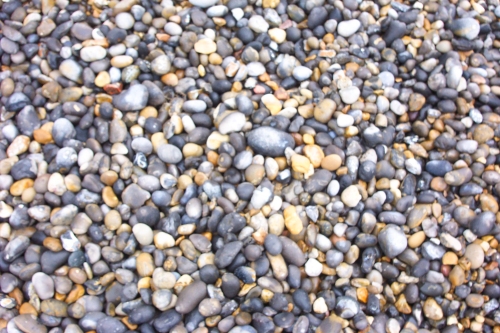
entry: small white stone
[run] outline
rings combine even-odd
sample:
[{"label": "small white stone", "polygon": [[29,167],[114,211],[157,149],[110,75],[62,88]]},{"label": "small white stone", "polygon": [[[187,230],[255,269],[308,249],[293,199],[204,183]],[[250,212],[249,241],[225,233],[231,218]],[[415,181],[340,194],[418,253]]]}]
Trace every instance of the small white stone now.
[{"label": "small white stone", "polygon": [[328,310],[327,304],[326,303],[323,297],[320,297],[316,299],[313,304],[313,309],[315,313],[317,313],[322,314],[327,312]]},{"label": "small white stone", "polygon": [[153,232],[151,228],[147,225],[142,223],[137,223],[132,229],[134,235],[139,244],[144,245],[142,246],[149,245],[153,242]]},{"label": "small white stone", "polygon": [[357,101],[360,95],[360,91],[358,87],[354,86],[353,86],[346,88],[339,91],[340,96],[342,100],[345,104],[352,104]]},{"label": "small white stone", "polygon": [[417,160],[413,158],[408,158],[410,159],[405,160],[405,166],[407,171],[415,175],[420,175],[422,171],[421,165],[420,164]]},{"label": "small white stone", "polygon": [[345,114],[344,115],[343,113],[339,115],[337,119],[337,125],[342,128],[345,128],[350,126],[354,124],[354,119],[351,115]]},{"label": "small white stone", "polygon": [[311,258],[306,262],[305,267],[305,271],[307,275],[311,277],[315,277],[319,276],[322,272],[323,268],[323,266],[318,260]]},{"label": "small white stone", "polygon": [[156,248],[160,249],[160,250],[172,247],[175,245],[175,239],[169,234],[165,232],[158,232],[154,237],[154,241]]},{"label": "small white stone", "polygon": [[356,206],[362,198],[357,187],[354,185],[352,185],[348,187],[342,192],[341,198],[342,202],[347,206],[352,208]]},{"label": "small white stone", "polygon": [[251,201],[252,206],[256,209],[261,209],[270,199],[272,195],[271,191],[266,187],[258,187],[254,192],[252,196]]},{"label": "small white stone", "polygon": [[406,113],[407,111],[407,107],[397,100],[393,100],[392,102],[391,100],[390,107],[391,111],[393,111],[396,115],[400,116]]},{"label": "small white stone", "polygon": [[362,23],[358,20],[354,19],[351,20],[343,21],[338,24],[337,29],[338,34],[342,36],[343,37],[349,37],[356,33],[356,31],[360,28],[361,24]]},{"label": "small white stone", "polygon": [[340,187],[340,185],[338,181],[336,180],[332,180],[329,184],[327,188],[327,194],[330,196],[335,196],[338,194]]},{"label": "small white stone", "polygon": [[231,10],[233,17],[238,21],[242,18],[244,17],[244,13],[243,9],[239,8],[235,8]]},{"label": "small white stone", "polygon": [[77,239],[73,232],[68,230],[62,235],[61,236],[61,242],[64,249],[69,252],[74,252],[80,249],[81,245],[80,241]]},{"label": "small white stone", "polygon": [[293,76],[296,80],[301,81],[303,81],[309,79],[312,74],[312,70],[304,66],[298,66],[293,69]]},{"label": "small white stone", "polygon": [[122,12],[117,15],[115,19],[116,24],[119,28],[127,30],[132,28],[135,22],[134,18],[133,17],[130,13],[126,12]]},{"label": "small white stone", "polygon": [[78,165],[81,166],[84,164],[89,162],[93,159],[94,155],[93,151],[89,148],[83,148],[78,154]]},{"label": "small white stone", "polygon": [[269,25],[263,17],[259,15],[254,15],[249,19],[248,23],[248,27],[258,34],[267,32],[269,28]]}]

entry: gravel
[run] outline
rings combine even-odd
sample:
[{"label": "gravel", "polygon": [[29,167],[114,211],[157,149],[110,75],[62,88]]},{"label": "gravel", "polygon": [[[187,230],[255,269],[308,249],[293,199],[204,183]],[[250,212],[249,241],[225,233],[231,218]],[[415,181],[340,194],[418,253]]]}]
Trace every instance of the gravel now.
[{"label": "gravel", "polygon": [[360,1],[194,0],[69,2],[65,0],[30,2],[13,0],[0,2],[0,115],[0,333],[97,333],[320,332],[497,332],[500,323],[499,232],[500,51],[497,40],[500,8],[497,2]]}]

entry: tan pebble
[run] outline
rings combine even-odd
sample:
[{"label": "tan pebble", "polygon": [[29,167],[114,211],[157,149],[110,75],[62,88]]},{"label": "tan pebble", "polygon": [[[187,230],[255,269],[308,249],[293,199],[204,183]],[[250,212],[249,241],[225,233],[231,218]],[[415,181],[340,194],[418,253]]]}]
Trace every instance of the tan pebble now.
[{"label": "tan pebble", "polygon": [[451,252],[446,252],[442,259],[442,263],[445,265],[457,265],[458,263],[458,257],[455,253]]},{"label": "tan pebble", "polygon": [[118,206],[120,202],[118,198],[114,192],[112,187],[110,186],[105,186],[102,192],[102,197],[105,204],[112,208],[114,208]]},{"label": "tan pebble", "polygon": [[[0,218],[6,219],[10,217],[14,209],[3,201],[0,201]],[[11,232],[11,228],[9,224],[7,223],[3,223],[1,224],[0,225],[0,237],[9,239]]]},{"label": "tan pebble", "polygon": [[329,171],[334,171],[338,169],[341,165],[342,164],[342,160],[340,156],[335,154],[331,154],[324,157],[321,162],[321,167]]},{"label": "tan pebble", "polygon": [[265,8],[275,8],[279,5],[280,1],[278,0],[263,0],[262,3],[262,7]]},{"label": "tan pebble", "polygon": [[31,179],[26,178],[17,181],[12,184],[10,188],[10,194],[13,196],[21,196],[24,191],[25,190],[31,187],[33,187],[34,183],[35,182]]},{"label": "tan pebble", "polygon": [[433,190],[441,192],[447,189],[448,187],[448,186],[442,177],[436,177],[431,180],[430,186]]},{"label": "tan pebble", "polygon": [[222,143],[227,142],[229,142],[229,137],[228,135],[224,135],[214,131],[214,132],[211,133],[207,139],[207,148],[214,150],[218,149]]},{"label": "tan pebble", "polygon": [[245,178],[246,180],[254,185],[258,185],[261,182],[265,175],[265,170],[264,166],[256,164],[251,164],[245,171]]},{"label": "tan pebble", "polygon": [[118,174],[114,171],[112,170],[108,170],[101,174],[100,179],[105,185],[111,186],[116,182],[118,178]]},{"label": "tan pebble", "polygon": [[77,284],[72,287],[72,288],[65,300],[66,303],[71,304],[75,302],[82,297],[85,293],[85,289],[80,285]]},{"label": "tan pebble", "polygon": [[104,221],[104,223],[107,229],[112,231],[118,229],[122,223],[121,215],[120,215],[118,211],[114,210],[110,210],[105,216]]},{"label": "tan pebble", "polygon": [[305,104],[307,105],[302,105],[298,107],[298,112],[303,118],[308,119],[313,117],[314,115],[314,106],[311,104]]},{"label": "tan pebble", "polygon": [[499,210],[499,206],[497,200],[492,195],[487,193],[484,193],[480,195],[480,203],[482,211],[490,211],[496,214]]},{"label": "tan pebble", "polygon": [[120,55],[113,57],[111,60],[111,65],[114,67],[119,68],[123,68],[128,66],[132,64],[133,63],[133,59],[131,56],[125,55]]},{"label": "tan pebble", "polygon": [[161,77],[161,81],[165,84],[172,87],[177,85],[179,80],[177,76],[173,73],[170,73],[166,74]]},{"label": "tan pebble", "polygon": [[473,135],[473,139],[479,143],[480,144],[484,143],[494,137],[494,133],[493,129],[489,126],[485,124],[479,124],[474,130]]},{"label": "tan pebble", "polygon": [[277,28],[273,28],[268,30],[268,34],[273,41],[279,44],[283,43],[286,39],[286,31],[282,29]]},{"label": "tan pebble", "polygon": [[296,235],[300,233],[303,229],[303,225],[302,221],[298,215],[295,206],[288,206],[284,211],[284,223],[287,229],[292,235]]},{"label": "tan pebble", "polygon": [[5,78],[0,85],[0,91],[3,97],[10,97],[10,95],[14,92],[15,88],[15,83],[13,79],[9,77],[7,78]]},{"label": "tan pebble", "polygon": [[70,174],[65,177],[64,178],[64,182],[67,189],[68,190],[75,193],[81,190],[81,180],[78,176],[73,174]]},{"label": "tan pebble", "polygon": [[24,135],[18,135],[12,142],[9,146],[6,151],[7,156],[10,157],[19,155],[25,153],[28,149],[30,143],[30,139],[28,136]]},{"label": "tan pebble", "polygon": [[272,267],[273,275],[276,279],[280,281],[284,281],[287,278],[288,274],[288,269],[285,261],[282,255],[280,254],[274,256],[267,253],[267,256],[269,260],[270,266]]},{"label": "tan pebble", "polygon": [[268,221],[269,229],[269,233],[271,233],[280,236],[284,230],[285,224],[284,217],[280,214],[274,214],[269,217]]},{"label": "tan pebble", "polygon": [[200,146],[196,144],[192,143],[188,143],[183,147],[182,151],[185,158],[192,157],[198,157],[203,155],[203,148]]},{"label": "tan pebble", "polygon": [[159,146],[160,147],[162,145],[167,143],[167,140],[166,140],[163,132],[157,132],[159,133],[154,133],[151,137],[151,143],[152,141],[154,151],[157,152]]},{"label": "tan pebble", "polygon": [[443,318],[443,311],[441,307],[439,305],[434,298],[430,297],[428,297],[425,302],[423,308],[424,313],[426,317],[432,320],[439,320]]},{"label": "tan pebble", "polygon": [[484,258],[485,256],[484,251],[480,245],[473,243],[467,246],[464,256],[470,261],[472,270],[473,269],[477,269],[482,266],[484,262]]},{"label": "tan pebble", "polygon": [[418,231],[410,236],[408,240],[408,246],[411,248],[417,248],[425,241],[426,237],[425,232],[423,231]]},{"label": "tan pebble", "polygon": [[195,51],[201,54],[205,54],[207,55],[213,53],[217,51],[217,46],[214,41],[208,38],[204,38],[199,40],[194,44],[194,47]]},{"label": "tan pebble", "polygon": [[451,271],[448,277],[448,279],[453,286],[457,286],[462,285],[465,281],[465,275],[464,270],[459,266],[461,265],[455,265],[453,269]]},{"label": "tan pebble", "polygon": [[36,316],[38,316],[38,314],[36,310],[31,304],[26,302],[21,305],[19,309],[19,313],[22,315],[26,314],[30,314]]},{"label": "tan pebble", "polygon": [[142,253],[137,257],[136,262],[136,268],[138,273],[140,277],[152,276],[154,269],[155,265],[154,267],[153,257],[148,253]]},{"label": "tan pebble", "polygon": [[273,94],[266,94],[262,96],[261,101],[268,110],[270,111],[271,115],[277,115],[282,109],[282,102],[276,98]]},{"label": "tan pebble", "polygon": [[62,251],[63,248],[60,240],[52,237],[46,237],[43,242],[43,246],[45,247],[51,251],[55,252],[59,252]]},{"label": "tan pebble", "polygon": [[330,99],[323,99],[314,109],[314,118],[318,121],[322,123],[326,123],[332,119],[333,114],[335,111],[337,107],[336,102]]},{"label": "tan pebble", "polygon": [[169,234],[164,232],[159,232],[154,235],[154,243],[156,247],[157,248],[161,250],[172,247],[175,245],[175,241],[173,237]]},{"label": "tan pebble", "polygon": [[325,156],[323,150],[318,145],[310,144],[311,145],[306,145],[303,149],[303,151],[304,155],[308,157],[314,167],[315,168],[319,168]]},{"label": "tan pebble", "polygon": [[21,198],[23,202],[30,203],[34,200],[36,193],[35,189],[32,187],[30,187],[23,191]]},{"label": "tan pebble", "polygon": [[297,172],[304,173],[304,174],[309,172],[311,164],[309,159],[307,157],[297,154],[296,154],[292,156],[291,161],[291,165],[293,170]]},{"label": "tan pebble", "polygon": [[51,132],[47,131],[43,129],[37,129],[33,131],[33,136],[35,140],[35,141],[41,144],[47,144],[52,142],[53,140]]},{"label": "tan pebble", "polygon": [[68,276],[73,282],[80,285],[86,282],[87,280],[87,276],[84,270],[80,268],[76,267],[72,267],[69,271]]},{"label": "tan pebble", "polygon": [[101,88],[111,83],[111,79],[109,73],[106,71],[100,71],[96,77],[94,82],[96,86]]}]

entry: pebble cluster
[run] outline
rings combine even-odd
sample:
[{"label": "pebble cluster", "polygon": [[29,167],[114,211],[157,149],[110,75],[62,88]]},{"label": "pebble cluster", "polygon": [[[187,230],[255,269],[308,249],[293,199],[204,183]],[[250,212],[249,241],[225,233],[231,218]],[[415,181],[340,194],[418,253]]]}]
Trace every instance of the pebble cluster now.
[{"label": "pebble cluster", "polygon": [[500,0],[188,0],[0,0],[0,333],[176,333],[373,332],[378,333],[473,332],[500,333],[500,217],[498,200],[500,192]]}]

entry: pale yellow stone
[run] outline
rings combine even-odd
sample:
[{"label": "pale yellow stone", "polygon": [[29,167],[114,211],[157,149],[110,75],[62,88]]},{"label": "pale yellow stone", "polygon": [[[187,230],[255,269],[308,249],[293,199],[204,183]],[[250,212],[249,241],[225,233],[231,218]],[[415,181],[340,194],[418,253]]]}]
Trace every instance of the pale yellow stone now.
[{"label": "pale yellow stone", "polygon": [[187,143],[183,148],[182,150],[184,157],[198,157],[203,155],[203,148],[200,146],[196,144],[192,143]]},{"label": "pale yellow stone", "polygon": [[262,96],[261,100],[265,107],[270,111],[272,115],[275,115],[279,113],[282,109],[282,102],[275,97],[274,95],[270,94],[266,94]]},{"label": "pale yellow stone", "polygon": [[205,38],[198,40],[194,45],[194,47],[195,51],[201,54],[205,54],[208,55],[217,51],[217,47],[216,43],[212,40],[207,38]]},{"label": "pale yellow stone", "polygon": [[286,39],[286,31],[282,29],[276,28],[272,28],[274,29],[269,29],[268,33],[271,39],[277,43],[279,44],[283,43]]},{"label": "pale yellow stone", "polygon": [[291,161],[292,169],[297,172],[303,173],[307,173],[309,170],[311,165],[310,161],[307,157],[297,154],[296,154],[291,157]]},{"label": "pale yellow stone", "polygon": [[221,144],[225,142],[229,142],[229,137],[228,135],[224,135],[218,132],[214,131],[209,136],[207,140],[207,147],[210,149],[215,150],[219,148]]},{"label": "pale yellow stone", "polygon": [[302,231],[303,227],[302,221],[298,215],[295,206],[291,205],[284,210],[284,215],[285,225],[287,229],[292,235],[296,235],[300,233]]},{"label": "pale yellow stone", "polygon": [[7,149],[6,153],[7,153],[8,158],[9,157],[20,155],[27,151],[30,143],[30,139],[28,136],[24,135],[18,135],[12,142]]}]

